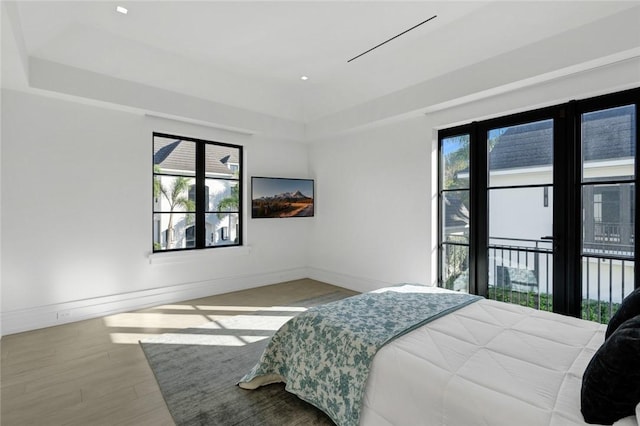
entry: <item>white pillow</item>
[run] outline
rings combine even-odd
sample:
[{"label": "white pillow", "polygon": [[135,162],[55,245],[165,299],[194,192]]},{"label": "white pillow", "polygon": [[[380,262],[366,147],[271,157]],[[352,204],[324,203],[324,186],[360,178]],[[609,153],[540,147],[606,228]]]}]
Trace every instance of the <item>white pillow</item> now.
[{"label": "white pillow", "polygon": [[614,422],[613,426],[640,426],[640,404],[638,404],[635,411],[637,415],[633,416],[629,416],[621,419],[615,422]]},{"label": "white pillow", "polygon": [[638,424],[636,420],[636,416],[629,416],[621,419],[613,423],[613,426],[638,426]]}]

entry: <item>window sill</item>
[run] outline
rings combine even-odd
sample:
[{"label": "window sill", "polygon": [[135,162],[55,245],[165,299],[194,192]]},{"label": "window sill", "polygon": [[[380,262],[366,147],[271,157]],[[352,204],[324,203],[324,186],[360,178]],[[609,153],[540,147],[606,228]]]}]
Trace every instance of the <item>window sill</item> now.
[{"label": "window sill", "polygon": [[201,261],[206,259],[217,258],[221,256],[245,256],[251,254],[251,246],[245,246],[221,247],[213,249],[193,250],[184,251],[184,252],[177,251],[165,253],[151,253],[148,255],[149,263],[153,265],[158,264],[180,263]]}]

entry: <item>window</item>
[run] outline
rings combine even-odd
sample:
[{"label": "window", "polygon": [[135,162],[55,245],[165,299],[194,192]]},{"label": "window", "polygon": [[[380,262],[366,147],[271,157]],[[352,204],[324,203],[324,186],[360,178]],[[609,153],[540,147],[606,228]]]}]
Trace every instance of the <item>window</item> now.
[{"label": "window", "polygon": [[153,252],[241,245],[242,191],[242,147],[228,144],[165,134],[153,133]]},{"label": "window", "polygon": [[440,238],[442,242],[441,247],[441,274],[443,286],[449,289],[467,291],[469,290],[469,211],[470,207],[469,198],[469,134],[454,134],[441,138],[440,177],[441,187],[439,193],[441,204],[441,213]]},{"label": "window", "polygon": [[606,323],[618,308],[622,299],[639,286],[638,252],[635,248],[637,215],[635,189],[638,179],[637,150],[640,88],[468,124],[439,131],[439,286],[482,295],[493,299],[571,315]]}]

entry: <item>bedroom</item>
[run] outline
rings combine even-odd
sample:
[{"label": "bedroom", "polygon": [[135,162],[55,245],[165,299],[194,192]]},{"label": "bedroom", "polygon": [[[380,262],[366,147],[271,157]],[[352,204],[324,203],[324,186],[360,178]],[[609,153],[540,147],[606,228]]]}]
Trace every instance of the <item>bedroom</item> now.
[{"label": "bedroom", "polygon": [[[111,3],[85,11],[34,4],[2,2],[2,335],[6,335],[88,318],[307,277],[360,292],[400,282],[436,283],[437,275],[436,165],[437,129],[538,107],[633,88],[639,85],[638,3],[580,3],[581,15],[565,3],[538,5],[500,2],[472,3],[473,11],[451,10],[422,27],[426,33],[412,32],[350,63],[359,68],[352,76],[346,60],[437,13],[416,20],[415,8],[422,7],[419,15],[428,14],[430,4],[394,6],[398,19],[386,32],[376,27],[385,5],[367,5],[374,23],[364,25],[362,38],[345,43],[340,34],[355,35],[351,22],[362,10],[320,10],[325,16],[344,16],[332,41],[343,73],[336,93],[311,67],[320,66],[308,52],[306,65],[290,71],[291,82],[274,82],[255,65],[253,80],[244,80],[226,69],[217,69],[183,58],[190,52],[165,51],[162,38],[152,44],[135,29],[144,24],[144,12],[131,4],[127,16],[117,15]],[[305,177],[316,179],[317,209],[314,219],[257,221],[246,217],[243,247],[168,256],[150,256],[151,136],[154,131],[244,145],[246,181],[251,176]],[[414,52],[419,47],[445,56],[447,64],[425,67],[424,58]],[[148,4],[152,15],[170,29],[175,11]],[[520,23],[507,19],[481,33],[483,18],[494,16],[529,16]],[[465,48],[478,34],[501,43],[476,49]],[[445,53],[437,46],[458,26],[463,27]],[[397,80],[379,84],[376,76],[394,71]],[[250,46],[262,34],[256,31],[240,41]],[[264,59],[276,73],[286,67]],[[443,33],[431,35],[430,25],[441,25]],[[402,60],[408,67],[391,66],[390,58]],[[552,14],[548,29],[538,24]],[[296,52],[314,51],[308,46],[298,46]],[[296,12],[284,3],[284,15]],[[262,15],[255,13],[253,24],[258,24]],[[156,37],[173,33],[156,31]]]}]

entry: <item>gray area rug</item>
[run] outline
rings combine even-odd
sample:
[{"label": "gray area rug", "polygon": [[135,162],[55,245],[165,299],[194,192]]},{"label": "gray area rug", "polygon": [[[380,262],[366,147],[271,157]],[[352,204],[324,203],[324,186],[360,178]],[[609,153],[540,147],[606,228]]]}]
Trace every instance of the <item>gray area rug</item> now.
[{"label": "gray area rug", "polygon": [[165,334],[141,341],[141,346],[154,373],[169,410],[177,425],[331,425],[335,424],[323,412],[286,391],[283,384],[272,384],[253,391],[243,390],[236,385],[240,378],[254,366],[275,330],[303,308],[341,299],[349,295],[339,292],[334,292],[321,297],[289,303],[286,308],[273,308],[213,321],[198,327]]}]

